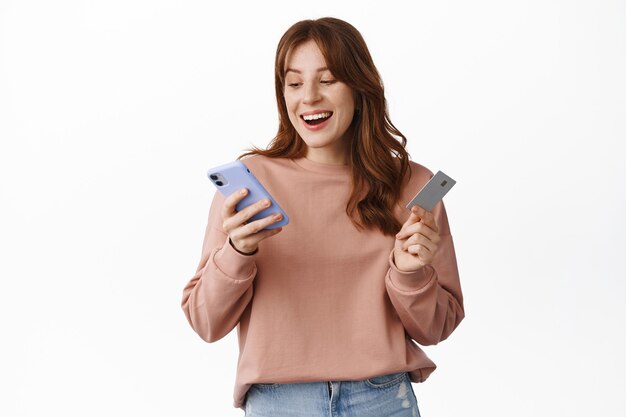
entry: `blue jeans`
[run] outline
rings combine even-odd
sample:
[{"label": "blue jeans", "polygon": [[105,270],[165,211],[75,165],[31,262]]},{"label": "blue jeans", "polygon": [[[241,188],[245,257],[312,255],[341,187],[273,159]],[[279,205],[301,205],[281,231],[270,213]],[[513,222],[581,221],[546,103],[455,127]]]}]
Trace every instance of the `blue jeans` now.
[{"label": "blue jeans", "polygon": [[245,417],[420,417],[417,401],[407,372],[401,372],[358,381],[338,381],[286,384],[253,384],[247,394],[245,404]]}]

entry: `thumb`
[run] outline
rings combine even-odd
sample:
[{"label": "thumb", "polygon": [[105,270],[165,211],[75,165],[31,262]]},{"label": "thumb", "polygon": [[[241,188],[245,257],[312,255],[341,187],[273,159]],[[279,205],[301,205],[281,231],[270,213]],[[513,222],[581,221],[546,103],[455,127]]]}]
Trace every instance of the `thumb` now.
[{"label": "thumb", "polygon": [[415,212],[417,211],[412,210],[409,216],[405,222],[402,226],[401,230],[396,234],[396,239],[405,238],[409,236],[403,236],[404,234],[404,230],[410,226],[419,222],[420,222],[421,218],[418,213]]},{"label": "thumb", "polygon": [[412,209],[412,213],[416,213],[422,222],[434,230],[436,230],[437,226],[435,221],[434,216],[431,212],[427,211],[423,208],[417,205],[415,205]]},{"label": "thumb", "polygon": [[421,207],[420,209],[418,206],[414,206],[411,210],[410,215],[408,218],[405,222],[403,227],[412,225],[421,221],[423,217],[422,212],[420,212]]}]

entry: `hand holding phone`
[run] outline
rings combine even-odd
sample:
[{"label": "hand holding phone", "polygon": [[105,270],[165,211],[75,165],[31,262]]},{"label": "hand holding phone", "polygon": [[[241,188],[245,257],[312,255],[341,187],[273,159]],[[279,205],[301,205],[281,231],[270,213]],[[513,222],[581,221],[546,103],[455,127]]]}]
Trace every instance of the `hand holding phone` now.
[{"label": "hand holding phone", "polygon": [[286,214],[269,193],[250,171],[243,162],[238,160],[221,166],[210,169],[207,174],[210,180],[225,197],[222,215],[224,222],[224,230],[229,236],[232,245],[239,251],[243,253],[254,253],[260,241],[281,231],[283,226],[288,224],[289,220]]}]

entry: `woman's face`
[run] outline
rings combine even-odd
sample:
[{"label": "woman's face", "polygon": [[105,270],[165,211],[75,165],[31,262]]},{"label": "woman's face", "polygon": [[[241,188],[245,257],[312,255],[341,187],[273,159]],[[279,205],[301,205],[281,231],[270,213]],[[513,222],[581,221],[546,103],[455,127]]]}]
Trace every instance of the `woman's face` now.
[{"label": "woman's face", "polygon": [[345,135],[352,121],[354,114],[354,98],[352,90],[344,83],[336,80],[326,66],[325,60],[318,46],[312,39],[296,48],[288,55],[286,65],[284,98],[290,121],[305,142],[308,148],[308,155],[313,152],[317,155],[326,154],[318,160],[335,161],[341,160],[345,154],[347,142]]}]

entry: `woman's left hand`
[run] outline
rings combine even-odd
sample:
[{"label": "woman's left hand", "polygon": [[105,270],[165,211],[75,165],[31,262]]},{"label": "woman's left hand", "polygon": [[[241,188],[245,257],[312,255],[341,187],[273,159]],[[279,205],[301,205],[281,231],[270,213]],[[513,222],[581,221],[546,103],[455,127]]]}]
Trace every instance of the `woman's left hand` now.
[{"label": "woman's left hand", "polygon": [[418,206],[414,206],[411,210],[411,214],[396,236],[394,248],[394,261],[397,268],[401,271],[414,271],[426,265],[431,263],[438,249],[438,245],[440,241],[438,230],[433,214]]}]

